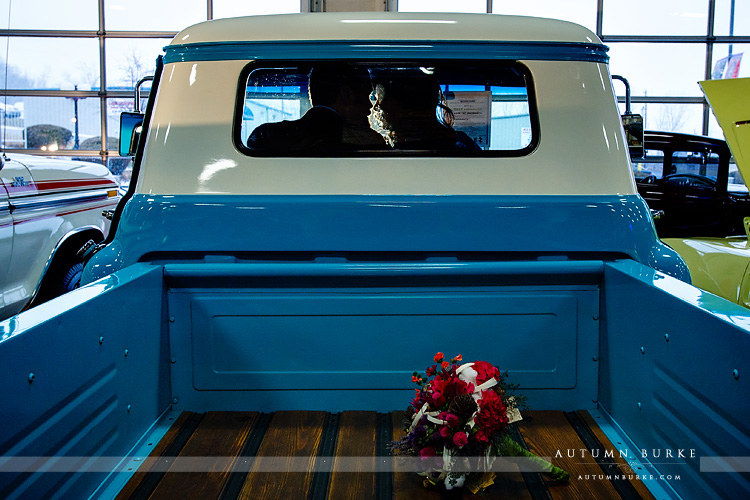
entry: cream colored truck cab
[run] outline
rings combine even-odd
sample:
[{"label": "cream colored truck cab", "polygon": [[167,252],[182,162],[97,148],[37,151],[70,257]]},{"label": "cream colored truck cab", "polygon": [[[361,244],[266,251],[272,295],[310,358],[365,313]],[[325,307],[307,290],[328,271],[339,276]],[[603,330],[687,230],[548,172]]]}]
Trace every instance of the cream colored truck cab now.
[{"label": "cream colored truck cab", "polygon": [[116,181],[105,166],[88,162],[59,160],[20,154],[3,154],[0,178],[0,318],[7,318],[30,306],[47,300],[76,287],[82,270],[82,261],[76,254],[88,240],[102,241],[109,230],[109,221],[102,215],[103,211],[113,209],[118,201]]}]

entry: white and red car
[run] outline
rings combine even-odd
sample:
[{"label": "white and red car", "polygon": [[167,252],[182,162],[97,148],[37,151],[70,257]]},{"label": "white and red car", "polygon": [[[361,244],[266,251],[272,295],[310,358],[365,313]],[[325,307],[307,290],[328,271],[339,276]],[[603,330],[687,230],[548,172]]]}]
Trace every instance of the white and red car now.
[{"label": "white and red car", "polygon": [[28,155],[0,154],[0,319],[9,317],[32,305],[43,302],[76,287],[80,278],[83,263],[77,253],[87,241],[101,242],[109,230],[109,221],[102,215],[103,211],[114,209],[119,199],[116,180],[104,165],[87,162],[58,160]]}]

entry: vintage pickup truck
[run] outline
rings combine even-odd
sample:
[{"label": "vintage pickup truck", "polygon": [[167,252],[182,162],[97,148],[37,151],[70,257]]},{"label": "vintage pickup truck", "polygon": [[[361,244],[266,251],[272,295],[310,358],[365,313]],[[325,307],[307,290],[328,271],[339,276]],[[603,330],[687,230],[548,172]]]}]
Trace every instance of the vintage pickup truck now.
[{"label": "vintage pickup truck", "polygon": [[[683,260],[657,239],[649,210],[636,190],[608,67],[607,49],[591,32],[571,23],[520,17],[389,13],[385,14],[313,14],[215,20],[179,32],[158,62],[146,116],[123,119],[124,141],[138,145],[130,191],[117,208],[109,238],[90,257],[79,289],[0,323],[0,412],[0,498],[440,498],[446,495],[388,457],[387,444],[403,433],[401,413],[413,396],[412,372],[423,368],[437,351],[493,362],[507,373],[532,408],[516,426],[516,441],[571,473],[569,484],[551,482],[530,471],[504,471],[484,493],[490,498],[746,498],[750,493],[750,311],[693,287]],[[467,490],[451,490],[450,497],[479,498]]]}]

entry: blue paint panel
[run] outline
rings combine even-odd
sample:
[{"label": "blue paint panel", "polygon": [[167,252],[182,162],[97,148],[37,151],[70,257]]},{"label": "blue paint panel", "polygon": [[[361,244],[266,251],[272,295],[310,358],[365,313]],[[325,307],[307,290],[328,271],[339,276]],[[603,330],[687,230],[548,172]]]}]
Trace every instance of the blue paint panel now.
[{"label": "blue paint panel", "polygon": [[603,296],[602,368],[600,378],[600,401],[640,450],[695,449],[696,458],[683,460],[665,459],[664,455],[651,461],[662,474],[681,475],[681,480],[672,482],[674,487],[684,499],[723,498],[747,498],[750,494],[750,476],[746,473],[700,473],[700,457],[725,456],[750,456],[750,393],[746,374],[750,372],[750,332],[750,310],[687,285],[632,262],[618,262],[605,266],[605,285]]},{"label": "blue paint panel", "polygon": [[[137,264],[98,283],[70,293],[0,323],[0,379],[4,381],[0,399],[3,423],[0,427],[0,457],[47,457],[37,464],[42,472],[62,457],[123,456],[168,404],[168,375],[166,371],[164,336],[160,335],[162,319],[162,277],[160,268]],[[0,474],[0,498],[87,498],[107,474],[101,471],[87,472],[85,457],[78,468],[69,473]]]},{"label": "blue paint panel", "polygon": [[198,296],[191,303],[194,387],[198,390],[411,389],[411,372],[427,368],[435,352],[453,345],[461,350],[446,355],[480,356],[510,371],[514,381],[525,388],[570,389],[576,386],[577,300],[571,296],[541,292],[537,294],[459,293],[438,290],[412,293],[354,290],[348,293],[248,294],[242,297]]},{"label": "blue paint panel", "polygon": [[[599,286],[603,267],[601,262],[541,261],[506,263],[485,262],[459,263],[435,263],[218,263],[167,264],[164,273],[169,294],[170,336],[173,396],[179,401],[174,408],[193,411],[308,409],[331,411],[356,410],[391,411],[405,407],[413,396],[412,372],[426,369],[438,349],[449,355],[462,354],[466,360],[483,359],[501,366],[521,388],[535,409],[590,409],[597,398]],[[455,280],[475,277],[482,282],[469,285]],[[379,276],[374,284],[368,278]],[[348,273],[351,280],[341,280]]]},{"label": "blue paint panel", "polygon": [[[628,257],[689,282],[688,269],[676,253],[657,239],[647,204],[638,196],[262,196],[199,195],[166,196],[134,195],[125,206],[112,242],[91,259],[85,270],[84,281],[90,282],[129,264],[146,260],[166,262],[208,254],[234,255],[240,260],[243,253],[266,252],[275,259],[284,258],[282,252],[297,253],[291,260],[354,252],[392,253],[396,252],[459,253],[496,252],[495,260],[517,260],[538,255],[578,256],[595,255],[594,259]],[[158,212],[158,217],[146,216]]]},{"label": "blue paint panel", "polygon": [[401,58],[466,60],[466,54],[482,53],[482,60],[532,60],[577,61],[608,63],[607,47],[603,45],[572,42],[511,42],[473,41],[469,42],[455,41],[366,41],[317,41],[224,42],[171,45],[165,47],[164,63],[225,60],[288,60],[290,54],[301,60],[352,59],[368,60],[377,59],[397,60]]}]

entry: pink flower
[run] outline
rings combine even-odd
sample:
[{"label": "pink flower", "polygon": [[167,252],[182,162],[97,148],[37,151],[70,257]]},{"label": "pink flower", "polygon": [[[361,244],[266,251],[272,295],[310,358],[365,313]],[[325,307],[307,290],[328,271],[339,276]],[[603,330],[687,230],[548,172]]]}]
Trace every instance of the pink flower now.
[{"label": "pink flower", "polygon": [[451,414],[447,414],[445,418],[445,419],[450,427],[453,428],[459,425],[460,422],[458,417],[455,415]]},{"label": "pink flower", "polygon": [[468,436],[463,432],[457,432],[453,437],[453,442],[456,446],[461,447],[465,446],[468,442]]},{"label": "pink flower", "polygon": [[419,453],[422,459],[426,459],[435,456],[436,454],[435,447],[434,449],[431,445],[421,449]]},{"label": "pink flower", "polygon": [[440,434],[443,438],[448,439],[449,439],[451,435],[451,431],[449,427],[448,426],[444,426],[440,428]]}]

